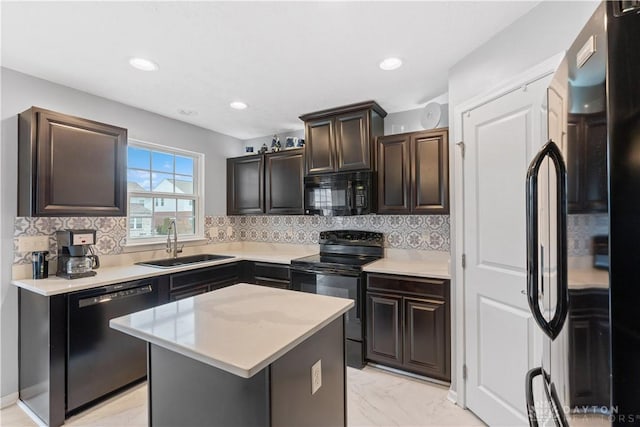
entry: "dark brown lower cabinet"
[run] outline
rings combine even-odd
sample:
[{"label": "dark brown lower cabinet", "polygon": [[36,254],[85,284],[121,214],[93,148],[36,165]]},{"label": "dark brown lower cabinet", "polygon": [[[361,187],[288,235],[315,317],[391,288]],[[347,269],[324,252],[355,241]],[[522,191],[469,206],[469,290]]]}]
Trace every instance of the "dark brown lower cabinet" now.
[{"label": "dark brown lower cabinet", "polygon": [[395,364],[402,364],[402,339],[401,310],[402,298],[397,296],[382,294],[369,293],[367,296],[367,309],[368,315],[367,358],[381,362],[387,362]]},{"label": "dark brown lower cabinet", "polygon": [[369,274],[367,278],[367,360],[445,381],[450,381],[450,335],[449,280],[431,279],[375,274]]},{"label": "dark brown lower cabinet", "polygon": [[569,314],[569,398],[571,407],[593,406],[598,407],[607,406],[609,402],[609,347],[610,329],[608,311],[607,311],[609,295],[607,289],[584,289],[570,292],[571,304]]},{"label": "dark brown lower cabinet", "polygon": [[232,285],[240,282],[241,272],[241,266],[237,261],[232,263],[219,265],[211,267],[171,274],[169,277],[169,301],[174,301],[197,295]]},{"label": "dark brown lower cabinet", "polygon": [[242,280],[248,283],[272,287],[284,289],[291,289],[290,280],[290,270],[289,265],[282,264],[248,261],[244,261]]}]

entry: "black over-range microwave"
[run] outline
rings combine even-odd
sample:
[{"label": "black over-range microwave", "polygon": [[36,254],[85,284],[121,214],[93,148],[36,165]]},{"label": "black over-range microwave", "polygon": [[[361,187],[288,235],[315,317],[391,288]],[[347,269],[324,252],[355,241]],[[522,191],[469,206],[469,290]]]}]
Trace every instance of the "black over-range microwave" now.
[{"label": "black over-range microwave", "polygon": [[368,214],[374,212],[373,187],[374,173],[370,171],[335,173],[304,177],[304,198],[305,214],[310,215],[335,216],[344,216]]}]

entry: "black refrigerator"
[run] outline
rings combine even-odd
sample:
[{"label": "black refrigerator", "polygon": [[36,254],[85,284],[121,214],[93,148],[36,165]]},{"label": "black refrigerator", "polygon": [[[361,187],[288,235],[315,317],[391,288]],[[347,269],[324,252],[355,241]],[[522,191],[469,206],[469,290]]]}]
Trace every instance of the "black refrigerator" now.
[{"label": "black refrigerator", "polygon": [[543,337],[540,365],[527,373],[525,384],[530,425],[586,425],[621,426],[640,425],[640,0],[602,2],[567,52],[547,88],[545,108],[548,141],[532,160],[526,176],[527,246],[527,296],[532,315]]}]

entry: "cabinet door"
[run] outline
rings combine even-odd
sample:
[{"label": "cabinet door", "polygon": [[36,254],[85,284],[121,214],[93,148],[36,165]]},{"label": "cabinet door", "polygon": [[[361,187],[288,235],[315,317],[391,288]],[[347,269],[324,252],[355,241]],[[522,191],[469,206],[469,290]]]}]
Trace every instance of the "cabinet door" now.
[{"label": "cabinet door", "polygon": [[444,129],[413,134],[411,138],[412,162],[411,172],[412,192],[412,213],[435,214],[449,214],[448,137],[448,132]]},{"label": "cabinet door", "polygon": [[369,293],[367,295],[367,357],[369,360],[397,366],[402,366],[402,344],[401,297],[392,295]]},{"label": "cabinet door", "polygon": [[377,144],[378,213],[390,213],[405,214],[410,212],[410,139],[408,135],[393,135],[379,138],[378,137]]},{"label": "cabinet door", "polygon": [[[19,138],[21,147],[20,172],[21,181],[20,188],[20,215],[31,216],[126,216],[126,159],[127,129],[108,125],[45,110],[33,108],[21,115]],[[25,177],[26,170],[31,170],[32,177]],[[26,155],[31,144],[31,156]]]},{"label": "cabinet door", "polygon": [[304,150],[292,150],[266,155],[265,159],[266,163],[265,168],[265,212],[268,214],[304,214],[303,196]]},{"label": "cabinet door", "polygon": [[337,162],[336,171],[343,171],[365,169],[369,169],[371,164],[371,144],[369,130],[369,110],[339,115],[335,119],[336,142],[335,147],[337,158]]},{"label": "cabinet door", "polygon": [[582,130],[581,121],[579,117],[575,115],[569,115],[568,119],[567,134],[567,156],[566,160],[567,174],[567,208],[569,213],[575,213],[583,211],[582,200],[581,196],[583,184],[582,180],[583,172],[583,152],[584,145],[579,143],[582,136]]},{"label": "cabinet door", "polygon": [[259,155],[242,158],[237,158],[227,159],[227,215],[256,214],[264,213],[264,184],[263,180],[264,172],[264,156]]},{"label": "cabinet door", "polygon": [[334,170],[335,133],[334,126],[335,121],[331,118],[327,118],[306,122],[306,145],[305,149],[306,155],[306,174],[315,174],[335,171]]},{"label": "cabinet door", "polygon": [[450,380],[448,333],[447,320],[448,316],[445,301],[404,298],[404,317],[405,321],[403,363],[410,370],[446,381]]},{"label": "cabinet door", "polygon": [[568,124],[567,147],[567,182],[568,190],[567,199],[569,213],[583,213],[606,212],[608,207],[607,170],[607,128],[605,112],[592,114],[575,114],[569,115]]},{"label": "cabinet door", "polygon": [[584,121],[584,141],[585,147],[583,151],[585,155],[585,174],[584,181],[585,187],[584,204],[586,212],[606,212],[608,209],[607,154],[607,125],[606,118],[604,113],[600,113],[587,116]]}]

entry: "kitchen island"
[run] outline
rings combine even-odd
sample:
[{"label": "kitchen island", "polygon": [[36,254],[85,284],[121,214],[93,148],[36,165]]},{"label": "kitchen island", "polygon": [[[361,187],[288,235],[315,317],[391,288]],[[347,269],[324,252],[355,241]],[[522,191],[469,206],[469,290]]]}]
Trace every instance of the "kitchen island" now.
[{"label": "kitchen island", "polygon": [[276,426],[286,425],[327,426],[346,425],[346,385],[344,315],[354,304],[351,300],[257,286],[242,283],[111,320],[110,327],[148,342],[149,425],[171,425],[245,426],[253,425]]}]

